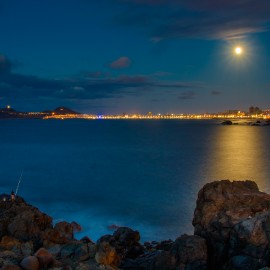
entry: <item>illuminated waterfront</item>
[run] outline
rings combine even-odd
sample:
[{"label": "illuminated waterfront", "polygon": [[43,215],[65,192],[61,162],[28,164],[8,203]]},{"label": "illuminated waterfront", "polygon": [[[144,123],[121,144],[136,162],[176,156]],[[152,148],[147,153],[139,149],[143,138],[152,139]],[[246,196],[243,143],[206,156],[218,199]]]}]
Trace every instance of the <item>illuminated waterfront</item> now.
[{"label": "illuminated waterfront", "polygon": [[147,120],[163,119],[216,119],[214,118],[221,119],[270,119],[270,113],[267,111],[266,113],[256,114],[246,114],[242,112],[234,114],[227,113],[207,114],[145,114],[147,115],[139,114],[135,114],[113,115],[95,115],[83,114],[79,114],[73,115],[75,114],[54,115],[44,116],[44,119],[87,119],[91,120],[100,119],[107,119],[111,120],[116,119],[125,119],[129,120],[136,119],[149,119]]},{"label": "illuminated waterfront", "polygon": [[171,113],[163,114],[159,113],[157,114],[150,112],[146,114],[124,114],[126,113],[118,114],[89,114],[79,113],[65,107],[59,107],[53,110],[44,111],[40,112],[19,112],[15,110],[9,105],[4,108],[0,109],[0,118],[24,118],[30,119],[34,118],[39,119],[84,119],[91,120],[102,119],[106,120],[123,119],[129,120],[140,119],[149,119],[147,120],[164,119],[205,119],[270,119],[270,110],[262,110],[257,107],[250,107],[248,112],[243,111],[239,110],[228,110],[224,112],[214,113],[203,113],[199,114],[185,113]]}]

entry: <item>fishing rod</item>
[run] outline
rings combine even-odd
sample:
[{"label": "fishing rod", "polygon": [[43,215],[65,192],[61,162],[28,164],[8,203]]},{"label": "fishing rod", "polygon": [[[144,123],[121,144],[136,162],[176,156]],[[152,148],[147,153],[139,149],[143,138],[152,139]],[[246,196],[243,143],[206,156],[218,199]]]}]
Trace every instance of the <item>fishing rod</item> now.
[{"label": "fishing rod", "polygon": [[15,193],[15,197],[16,196],[21,182],[23,174],[23,170],[21,173],[21,175],[18,182]]}]

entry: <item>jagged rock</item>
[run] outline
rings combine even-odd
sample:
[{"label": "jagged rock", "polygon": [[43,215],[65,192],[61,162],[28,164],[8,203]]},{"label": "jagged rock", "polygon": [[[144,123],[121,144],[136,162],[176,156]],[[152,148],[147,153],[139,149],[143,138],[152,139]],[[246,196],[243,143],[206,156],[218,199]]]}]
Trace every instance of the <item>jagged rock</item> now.
[{"label": "jagged rock", "polygon": [[117,252],[121,258],[135,258],[142,254],[144,250],[143,246],[139,243],[140,237],[140,235],[138,231],[134,231],[131,229],[127,227],[120,227],[114,232],[113,236],[110,240],[110,243],[116,248]]},{"label": "jagged rock", "polygon": [[52,228],[47,229],[44,234],[44,239],[45,239],[43,243],[44,246],[50,246],[54,244],[61,244],[61,245],[69,243],[69,242],[74,240],[74,232],[76,231],[80,231],[82,227],[78,224],[74,222],[70,223],[63,221],[58,223]]},{"label": "jagged rock", "polygon": [[23,269],[28,270],[39,270],[40,267],[38,258],[34,256],[29,256],[25,258],[21,261],[20,265],[21,265]]},{"label": "jagged rock", "polygon": [[232,121],[228,120],[226,120],[220,124],[225,125],[232,125],[233,124]]},{"label": "jagged rock", "polygon": [[75,269],[76,270],[92,270],[92,268],[87,264],[80,263]]},{"label": "jagged rock", "polygon": [[9,236],[3,236],[0,243],[0,249],[5,250],[10,250],[14,252],[19,255],[26,256],[28,256],[32,255],[33,251],[33,244],[30,240],[30,242],[22,242],[13,237]]},{"label": "jagged rock", "polygon": [[171,248],[174,242],[171,240],[163,240],[165,241],[158,242],[154,241],[150,242],[145,242],[144,244],[144,248],[149,251],[160,250],[169,251]]},{"label": "jagged rock", "polygon": [[25,256],[29,256],[33,254],[34,250],[34,246],[32,241],[27,241],[29,242],[25,242],[21,244],[21,253],[25,258]]},{"label": "jagged rock", "polygon": [[6,265],[2,267],[1,270],[22,270],[22,268],[16,265]]},{"label": "jagged rock", "polygon": [[51,253],[44,248],[40,248],[35,254],[35,255],[39,262],[40,266],[40,267],[45,268],[46,268],[50,265],[53,265],[54,259]]},{"label": "jagged rock", "polygon": [[68,239],[65,237],[61,236],[60,232],[55,230],[56,229],[51,228],[49,229],[47,229],[44,233],[43,242],[43,246],[47,247],[59,244],[62,245],[68,243]]},{"label": "jagged rock", "polygon": [[12,251],[17,254],[21,254],[21,242],[13,237],[7,236],[3,236],[1,240],[0,245],[1,250],[8,250]]},{"label": "jagged rock", "polygon": [[241,255],[237,255],[239,256],[234,256],[230,258],[229,262],[224,266],[225,269],[232,270],[246,270],[244,269],[252,270],[252,269],[256,270],[260,268],[260,264],[258,260],[249,256]]},{"label": "jagged rock", "polygon": [[[52,218],[45,214],[41,212],[36,208],[28,204],[22,199],[18,197],[15,202],[7,201],[0,201],[0,238],[4,236],[9,236],[15,238],[21,242],[32,241],[35,249],[43,245],[49,245],[50,242],[58,244],[63,244],[67,243],[73,239],[73,232],[81,230],[80,225],[74,222],[70,223],[66,222],[58,222],[53,229],[52,222]],[[16,246],[19,247],[19,241]],[[24,254],[26,255],[29,254],[30,250],[29,252]],[[28,251],[30,247],[30,243],[28,249]]]},{"label": "jagged rock", "polygon": [[[37,240],[42,239],[42,233],[46,228],[51,226],[52,219],[48,216],[38,211],[38,209],[29,209],[18,214],[11,222],[8,226],[8,234],[9,234],[22,241]],[[22,211],[21,206],[19,206],[17,210]]]},{"label": "jagged rock", "polygon": [[84,263],[79,263],[75,269],[76,270],[100,270],[100,268],[94,264]]},{"label": "jagged rock", "polygon": [[73,234],[74,226],[76,225],[66,222],[63,221],[58,223],[52,228],[47,229],[44,233],[44,240],[43,245],[45,246],[49,246],[55,244],[60,244],[62,245],[67,243],[70,241],[74,240],[74,232]]},{"label": "jagged rock", "polygon": [[24,258],[23,257],[13,252],[14,251],[5,250],[0,252],[0,267],[7,265],[19,265],[20,261]]},{"label": "jagged rock", "polygon": [[[156,256],[154,261],[152,264],[150,269],[153,270],[161,270],[165,269],[170,270],[176,270],[177,261],[176,260],[175,256],[173,256],[169,253],[171,252],[161,252]],[[180,268],[178,269],[184,269],[184,265],[180,265]]]},{"label": "jagged rock", "polygon": [[120,261],[119,255],[117,254],[116,249],[112,246],[111,246],[109,242],[102,240],[97,242],[97,251],[95,255],[95,259],[98,264],[105,265],[109,265],[118,266]]},{"label": "jagged rock", "polygon": [[185,270],[186,268],[195,269],[206,269],[207,259],[207,248],[205,239],[202,238],[198,236],[192,236],[184,235],[176,239],[176,240],[173,245],[169,252],[172,257],[173,255],[173,262],[175,259],[176,263],[176,268],[180,267],[185,264]]},{"label": "jagged rock", "polygon": [[[228,248],[230,261],[227,269],[233,269],[231,265],[238,263],[240,257],[242,262],[247,262],[251,261],[249,269],[257,269],[269,265],[270,255],[269,247],[270,243],[270,211],[261,213],[257,213],[254,218],[248,218],[240,222],[234,226],[232,231],[230,235],[229,247]],[[236,261],[235,256],[238,260]]]},{"label": "jagged rock", "polygon": [[158,250],[160,250],[169,251],[172,247],[174,242],[171,240],[164,240],[166,241],[162,241],[157,244],[155,248]]},{"label": "jagged rock", "polygon": [[97,253],[97,248],[95,244],[91,243],[89,243],[87,244],[88,250],[88,252],[90,259],[94,259],[95,257],[96,251]]},{"label": "jagged rock", "polygon": [[169,251],[156,251],[149,254],[141,256],[134,260],[128,260],[123,262],[122,268],[125,270],[137,269],[148,270],[170,270],[183,269],[202,270],[207,269],[207,252],[206,241],[202,238],[198,236],[193,236],[183,235],[176,240],[173,244]]},{"label": "jagged rock", "polygon": [[[159,255],[160,255],[161,251],[155,251],[151,252],[148,252],[140,256],[134,260],[130,259],[125,259],[127,260],[122,261],[121,268],[124,270],[155,270],[155,262],[156,262]],[[167,264],[166,269],[170,270],[169,269],[169,268]]]},{"label": "jagged rock", "polygon": [[95,257],[98,263],[108,265],[113,265],[117,266],[121,260],[131,258],[133,259],[137,257],[142,254],[144,250],[143,246],[139,243],[140,237],[139,231],[138,232],[126,227],[120,227],[115,231],[113,235],[107,235],[100,238],[97,243],[97,252]]},{"label": "jagged rock", "polygon": [[62,247],[60,251],[59,257],[63,258],[61,259],[71,258],[75,260],[76,261],[84,261],[90,259],[89,246],[90,245],[82,243],[78,241],[76,242],[72,242],[63,246]]},{"label": "jagged rock", "polygon": [[82,230],[82,229],[81,225],[74,221],[72,221],[71,224],[74,234],[76,232],[81,232]]},{"label": "jagged rock", "polygon": [[59,232],[60,236],[61,237],[66,238],[67,241],[73,240],[74,236],[74,226],[70,223],[63,221],[61,222],[57,222],[59,223],[55,224],[54,229],[55,231]]},{"label": "jagged rock", "polygon": [[228,180],[224,180],[207,184],[202,188],[198,195],[197,204],[194,215],[193,224],[195,228],[195,234],[200,236],[206,239],[209,253],[209,269],[216,269],[220,268],[229,269],[245,269],[243,265],[250,263],[250,269],[256,269],[266,266],[265,262],[270,259],[269,253],[266,248],[269,242],[268,238],[270,225],[269,219],[270,201],[270,195],[264,193],[259,191],[256,183],[249,181],[237,181],[231,182]]},{"label": "jagged rock", "polygon": [[63,270],[73,270],[73,268],[69,265],[65,264],[67,265],[65,265],[60,269]]},{"label": "jagged rock", "polygon": [[84,237],[80,239],[81,242],[86,243],[93,243],[93,242],[88,236],[84,236]]},{"label": "jagged rock", "polygon": [[9,236],[3,236],[0,243],[0,248],[6,250],[11,250],[15,247],[19,246],[20,248],[21,242],[19,240],[13,237]]},{"label": "jagged rock", "polygon": [[52,218],[45,214],[41,212],[36,208],[28,204],[21,198],[17,197],[15,202],[7,201],[3,202],[2,200],[0,203],[0,237],[6,236],[10,236],[24,242],[32,240],[35,244],[35,245],[39,245],[43,238],[43,231],[47,229],[52,227]]},{"label": "jagged rock", "polygon": [[[226,180],[206,184],[199,192],[193,222],[195,229],[195,236],[183,235],[174,241],[151,242],[140,245],[140,233],[126,227],[117,228],[113,235],[107,235],[100,238],[96,245],[88,238],[84,238],[79,241],[74,239],[73,234],[75,230],[80,230],[80,226],[75,223],[61,222],[52,227],[52,218],[42,213],[36,208],[27,204],[23,200],[0,202],[0,265],[1,269],[17,270],[20,263],[26,270],[31,269],[46,268],[51,265],[53,270],[76,269],[88,270],[107,269],[142,270],[214,270],[218,269],[227,270],[256,270],[268,266],[270,261],[270,195],[260,192],[256,184],[251,181],[239,181],[231,182]],[[36,248],[41,248],[34,254],[37,256],[30,256]],[[22,256],[28,256],[25,260]],[[53,256],[59,260],[55,260]]]},{"label": "jagged rock", "polygon": [[50,245],[45,245],[44,248],[45,246],[49,253],[50,252],[54,257],[58,257],[60,254],[60,253],[62,246],[58,244],[54,244]]},{"label": "jagged rock", "polygon": [[134,244],[139,242],[140,238],[140,235],[138,231],[134,231],[131,229],[127,227],[120,227],[115,231],[113,235],[116,241],[120,242],[123,245],[130,246]]}]

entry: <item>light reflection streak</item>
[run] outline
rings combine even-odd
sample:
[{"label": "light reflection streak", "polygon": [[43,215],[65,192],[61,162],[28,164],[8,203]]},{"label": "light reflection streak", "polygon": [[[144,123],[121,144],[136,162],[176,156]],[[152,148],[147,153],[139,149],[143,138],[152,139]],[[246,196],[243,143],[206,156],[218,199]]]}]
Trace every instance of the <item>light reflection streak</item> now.
[{"label": "light reflection streak", "polygon": [[269,186],[267,182],[268,175],[267,174],[267,150],[265,144],[264,146],[266,132],[264,132],[264,127],[240,126],[224,126],[217,129],[216,130],[211,139],[214,143],[211,143],[208,163],[209,175],[212,180],[230,179],[231,180],[255,180],[260,189],[269,192]]}]

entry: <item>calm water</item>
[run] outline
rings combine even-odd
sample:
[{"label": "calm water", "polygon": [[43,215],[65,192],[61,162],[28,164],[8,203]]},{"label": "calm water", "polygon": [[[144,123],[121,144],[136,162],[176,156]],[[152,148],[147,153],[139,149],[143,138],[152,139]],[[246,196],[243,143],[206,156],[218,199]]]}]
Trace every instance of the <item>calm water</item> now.
[{"label": "calm water", "polygon": [[222,126],[215,120],[202,121],[182,120],[134,121],[100,120],[95,121],[75,120],[62,121],[50,120],[0,120],[0,191],[8,193],[15,188],[22,169],[24,172],[19,194],[28,201],[54,217],[56,221],[63,220],[76,221],[84,227],[83,235],[87,235],[94,240],[107,233],[113,233],[108,229],[110,225],[128,226],[141,231],[142,240],[151,240],[174,239],[183,233],[193,233],[193,228],[191,224],[197,193],[204,184],[213,180],[228,179],[248,179],[255,180],[263,191],[270,192],[269,176],[270,172],[269,162],[270,158],[270,127],[234,126]]}]

